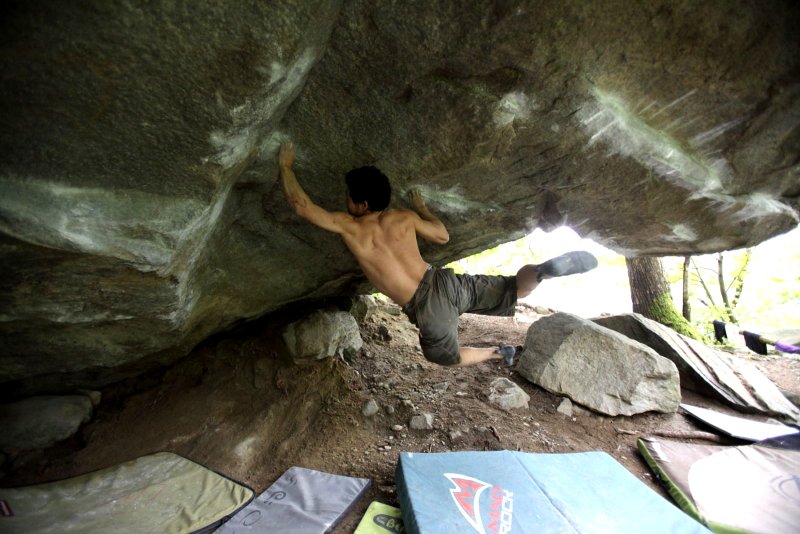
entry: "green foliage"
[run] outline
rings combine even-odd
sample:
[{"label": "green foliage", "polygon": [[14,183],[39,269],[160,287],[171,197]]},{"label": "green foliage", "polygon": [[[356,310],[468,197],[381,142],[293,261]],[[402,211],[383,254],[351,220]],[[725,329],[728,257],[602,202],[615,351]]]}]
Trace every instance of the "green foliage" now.
[{"label": "green foliage", "polygon": [[[739,324],[744,328],[755,330],[770,330],[798,328],[800,322],[800,246],[772,245],[768,242],[757,247],[724,252],[724,278],[731,301],[740,290],[742,295],[734,307],[734,312]],[[728,321],[728,314],[720,296],[716,254],[692,257],[697,269],[691,269],[689,290],[692,309],[692,322],[705,332],[709,332],[711,323],[714,319]],[[677,296],[682,280],[682,258],[670,257],[663,260],[668,279],[676,284],[673,288],[673,294]],[[780,236],[772,241],[800,242],[800,230],[794,230],[793,235]],[[708,297],[699,277],[701,277],[713,298]]]}]

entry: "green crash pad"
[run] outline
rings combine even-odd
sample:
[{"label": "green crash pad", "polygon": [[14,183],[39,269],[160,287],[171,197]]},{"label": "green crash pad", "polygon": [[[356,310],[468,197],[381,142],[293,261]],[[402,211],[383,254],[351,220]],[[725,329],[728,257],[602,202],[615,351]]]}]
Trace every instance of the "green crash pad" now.
[{"label": "green crash pad", "polygon": [[217,525],[252,500],[253,491],[202,466],[172,453],[163,452],[146,456],[95,472],[59,481],[13,489],[0,489],[0,498],[11,515],[0,518],[0,533],[23,533],[27,534],[61,532],[188,533],[207,530]]},{"label": "green crash pad", "polygon": [[670,440],[650,438],[637,440],[639,451],[679,506],[686,512],[720,534],[751,532],[781,534],[795,534],[800,524],[800,450],[795,437],[783,437],[774,441],[737,447],[684,443]]},{"label": "green crash pad", "polygon": [[370,505],[354,533],[355,534],[405,534],[405,529],[403,523],[401,509],[375,501],[370,504]]}]

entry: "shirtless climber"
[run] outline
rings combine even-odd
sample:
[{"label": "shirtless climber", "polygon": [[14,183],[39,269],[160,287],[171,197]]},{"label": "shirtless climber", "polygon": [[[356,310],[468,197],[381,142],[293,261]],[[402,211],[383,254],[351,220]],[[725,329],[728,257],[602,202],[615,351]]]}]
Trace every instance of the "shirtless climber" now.
[{"label": "shirtless climber", "polygon": [[467,312],[488,315],[513,316],[517,299],[531,293],[543,279],[585,272],[597,266],[597,260],[588,252],[571,252],[538,265],[525,265],[513,276],[457,275],[450,269],[438,269],[423,261],[418,247],[417,236],[437,244],[446,244],[450,238],[447,229],[427,208],[419,192],[413,189],[408,196],[415,211],[404,209],[388,209],[392,190],[387,177],[374,167],[364,167],[352,170],[345,175],[347,212],[329,212],[312,202],[298,182],[293,171],[295,152],[293,144],[282,144],[278,158],[281,179],[288,202],[299,216],[322,228],[340,235],[371,283],[380,291],[400,305],[409,318],[420,330],[420,344],[427,360],[444,366],[466,366],[492,359],[503,359],[503,364],[513,365],[515,349],[510,346],[482,348],[459,346],[457,336],[458,316]]}]

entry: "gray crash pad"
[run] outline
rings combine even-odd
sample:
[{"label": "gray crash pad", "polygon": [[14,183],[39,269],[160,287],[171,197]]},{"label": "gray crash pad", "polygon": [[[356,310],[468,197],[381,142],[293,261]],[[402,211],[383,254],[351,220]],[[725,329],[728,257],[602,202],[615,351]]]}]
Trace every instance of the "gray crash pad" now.
[{"label": "gray crash pad", "polygon": [[223,534],[278,532],[301,534],[322,534],[331,530],[341,521],[371,485],[369,480],[338,475],[297,467],[291,467],[271,486],[216,531]]},{"label": "gray crash pad", "polygon": [[748,441],[758,441],[800,433],[799,429],[778,423],[768,423],[746,419],[741,417],[732,416],[708,409],[688,404],[682,402],[681,408],[694,418],[731,437]]}]

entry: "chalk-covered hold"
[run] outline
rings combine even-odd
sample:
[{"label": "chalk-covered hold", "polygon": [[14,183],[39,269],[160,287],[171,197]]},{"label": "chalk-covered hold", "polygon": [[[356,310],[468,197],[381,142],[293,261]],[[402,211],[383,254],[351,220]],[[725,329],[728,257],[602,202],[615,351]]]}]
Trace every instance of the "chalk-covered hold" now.
[{"label": "chalk-covered hold", "polygon": [[283,330],[283,338],[291,356],[296,363],[308,363],[334,356],[353,355],[361,349],[363,343],[356,320],[350,313],[341,311],[317,311],[305,318],[290,324]]}]

